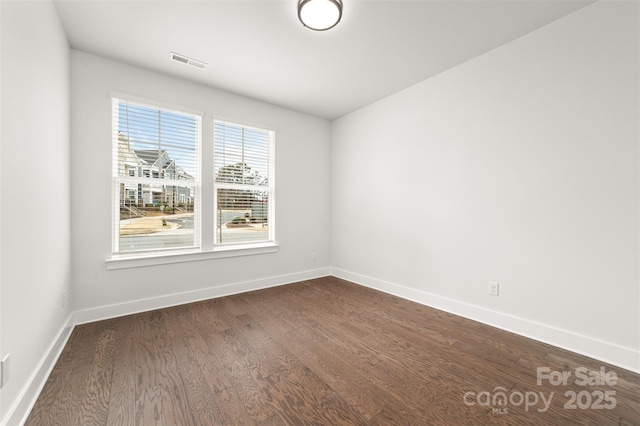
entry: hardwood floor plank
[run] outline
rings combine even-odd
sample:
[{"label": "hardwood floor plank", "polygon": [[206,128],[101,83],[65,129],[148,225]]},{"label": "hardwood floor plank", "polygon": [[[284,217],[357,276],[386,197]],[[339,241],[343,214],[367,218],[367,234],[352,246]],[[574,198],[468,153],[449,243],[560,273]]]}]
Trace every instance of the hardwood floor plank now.
[{"label": "hardwood floor plank", "polygon": [[163,401],[163,391],[162,386],[156,386],[145,387],[143,390],[139,391],[136,397],[136,413],[135,420],[133,424],[137,426],[145,425],[164,425],[171,424],[165,417],[165,411]]},{"label": "hardwood floor plank", "polygon": [[[181,359],[188,357],[191,362],[197,363],[199,369],[213,394],[219,393],[226,389],[231,388],[232,385],[225,373],[226,364],[222,361],[220,352],[211,350],[205,339],[209,338],[211,335],[202,335],[201,316],[208,317],[206,312],[192,312],[186,310],[179,313],[177,318],[179,323],[182,335],[182,346],[176,349],[177,356]],[[219,347],[214,341],[213,347]],[[221,336],[216,332],[215,337]]]},{"label": "hardwood floor plank", "polygon": [[115,344],[117,337],[116,330],[111,327],[106,327],[95,337],[97,346],[92,363],[88,368],[88,376],[84,384],[84,395],[81,399],[88,401],[87,405],[82,403],[77,420],[78,424],[87,425],[105,425],[108,414],[109,401],[111,396],[112,377],[114,368]]},{"label": "hardwood floor plank", "polygon": [[[54,368],[47,381],[38,399],[38,403],[33,408],[25,424],[26,426],[41,425],[58,425],[63,426],[72,424],[72,417],[74,412],[77,408],[79,401],[71,401],[71,390],[69,386],[71,372],[74,371],[63,361],[63,366],[58,365]],[[63,353],[70,351],[65,348]]]},{"label": "hardwood floor plank", "polygon": [[168,319],[165,313],[166,334],[155,338],[156,343],[158,348],[155,368],[158,373],[158,383],[164,386],[168,399],[173,402],[172,408],[173,416],[177,419],[174,424],[196,424],[194,414],[189,404],[189,399],[187,395],[188,388],[184,379],[183,370],[179,367],[188,363],[188,358],[182,358],[178,360],[174,347],[177,339],[171,336],[170,327],[168,323],[176,319],[171,315]]},{"label": "hardwood floor plank", "polygon": [[155,337],[162,333],[166,333],[166,329],[161,321],[162,317],[161,313],[157,311],[142,313],[136,316],[133,333],[134,343],[131,347],[132,352],[131,357],[132,366],[135,379],[135,389],[138,394],[143,395],[145,390],[151,388],[156,390],[147,396],[155,398],[159,395],[159,388],[158,373],[156,370],[156,359],[158,355],[158,348],[155,342]]},{"label": "hardwood floor plank", "polygon": [[113,426],[135,424],[136,415],[135,409],[136,405],[135,400],[136,393],[135,378],[133,355],[134,336],[133,335],[135,318],[133,315],[121,318],[118,336],[114,344],[114,358],[111,390],[106,425]]},{"label": "hardwood floor plank", "polygon": [[329,425],[352,424],[367,424],[363,417],[355,410],[351,408],[339,397],[335,395],[331,388],[306,367],[301,367],[275,372],[265,378],[261,377],[264,389],[268,394],[268,399],[272,405],[273,410],[288,424],[325,424]]},{"label": "hardwood floor plank", "polygon": [[392,395],[384,390],[376,388],[372,385],[367,377],[362,375],[354,368],[355,364],[328,349],[325,341],[321,340],[313,332],[303,333],[308,330],[301,329],[287,334],[286,342],[295,350],[303,354],[303,359],[318,376],[326,382],[351,404],[368,420],[380,411],[386,402]]},{"label": "hardwood floor plank", "polygon": [[251,359],[246,357],[236,361],[235,365],[232,368],[232,376],[235,384],[234,388],[244,409],[253,421],[253,423],[259,423],[263,422],[277,414],[273,409],[268,398],[268,393],[264,386],[262,378],[263,374],[260,364]]}]

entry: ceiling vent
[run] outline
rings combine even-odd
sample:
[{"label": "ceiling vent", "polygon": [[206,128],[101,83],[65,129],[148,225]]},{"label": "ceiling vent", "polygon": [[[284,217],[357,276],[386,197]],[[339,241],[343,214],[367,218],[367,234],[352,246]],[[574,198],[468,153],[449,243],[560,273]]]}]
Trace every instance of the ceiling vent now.
[{"label": "ceiling vent", "polygon": [[178,62],[196,67],[196,68],[205,69],[207,65],[207,63],[193,59],[175,52],[171,51],[170,54],[170,59],[174,60]]}]

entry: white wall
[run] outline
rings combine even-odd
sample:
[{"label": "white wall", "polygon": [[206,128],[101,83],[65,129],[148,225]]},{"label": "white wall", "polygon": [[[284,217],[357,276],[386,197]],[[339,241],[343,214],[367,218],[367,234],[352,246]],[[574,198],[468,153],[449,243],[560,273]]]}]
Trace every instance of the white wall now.
[{"label": "white wall", "polygon": [[[72,178],[72,273],[74,306],[81,321],[114,314],[155,307],[300,279],[329,273],[330,183],[329,176],[330,122],[276,107],[211,88],[155,73],[81,52],[71,51],[72,85],[71,94],[72,138],[71,170]],[[276,239],[280,246],[279,253],[107,271],[105,263],[111,253],[111,161],[111,103],[109,95],[111,90],[122,92],[205,112],[204,131],[211,132],[213,115],[238,122],[276,130]],[[203,156],[206,161],[211,155],[210,136],[204,138]],[[212,194],[203,194],[203,205],[212,205]],[[212,232],[212,225],[204,223],[205,232]],[[317,252],[317,261],[311,261],[311,252]]]},{"label": "white wall", "polygon": [[2,155],[1,162],[1,249],[2,253],[1,276],[2,291],[1,306],[1,356],[11,354],[10,380],[1,391],[0,421],[5,422],[10,411],[22,399],[32,378],[64,327],[69,314],[69,304],[62,308],[61,290],[70,290],[70,217],[69,64],[69,48],[53,5],[49,2],[23,2],[1,1],[1,47],[2,57],[1,86]]},{"label": "white wall", "polygon": [[[639,218],[639,127],[638,4],[634,2],[596,3],[480,57],[335,121],[332,128],[332,264],[337,275],[603,359],[640,371]],[[487,281],[500,282],[500,297],[488,296]]]}]

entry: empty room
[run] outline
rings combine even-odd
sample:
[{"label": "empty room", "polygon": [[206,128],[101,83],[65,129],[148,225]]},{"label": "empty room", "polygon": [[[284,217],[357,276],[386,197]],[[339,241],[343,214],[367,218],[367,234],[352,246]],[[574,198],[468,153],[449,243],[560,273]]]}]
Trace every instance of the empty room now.
[{"label": "empty room", "polygon": [[635,0],[192,0],[0,0],[0,256],[0,425],[566,425],[640,425],[640,3]]}]

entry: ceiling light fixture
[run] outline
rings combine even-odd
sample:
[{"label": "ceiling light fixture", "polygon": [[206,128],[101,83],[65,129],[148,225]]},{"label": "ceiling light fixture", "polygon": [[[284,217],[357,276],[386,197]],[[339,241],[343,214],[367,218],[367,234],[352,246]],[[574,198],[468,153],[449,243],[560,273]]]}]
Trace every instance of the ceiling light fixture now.
[{"label": "ceiling light fixture", "polygon": [[339,23],[342,16],[342,8],[343,10],[342,0],[298,0],[298,16],[303,25],[308,28],[317,31],[324,31],[332,28]]}]

